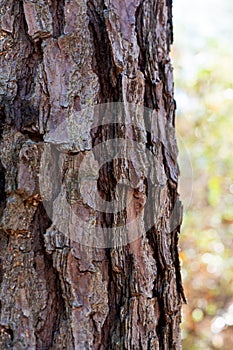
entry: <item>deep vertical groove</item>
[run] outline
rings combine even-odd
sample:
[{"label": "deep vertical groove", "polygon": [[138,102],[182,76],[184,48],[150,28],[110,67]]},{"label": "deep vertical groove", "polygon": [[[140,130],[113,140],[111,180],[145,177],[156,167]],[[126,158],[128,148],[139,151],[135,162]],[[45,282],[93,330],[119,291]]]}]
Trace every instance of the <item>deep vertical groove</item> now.
[{"label": "deep vertical groove", "polygon": [[37,344],[36,347],[37,350],[52,349],[55,339],[56,332],[58,332],[62,319],[67,319],[64,300],[62,296],[62,290],[59,275],[53,266],[53,261],[51,256],[45,251],[44,236],[45,230],[51,225],[51,221],[48,217],[44,208],[42,204],[40,204],[35,215],[34,221],[32,222],[33,234],[34,262],[34,268],[40,276],[41,271],[38,267],[36,261],[39,260],[43,260],[45,268],[43,272],[46,283],[45,287],[48,292],[49,290],[49,298],[54,295],[53,299],[49,302],[47,307],[46,316],[43,327],[36,331]]},{"label": "deep vertical groove", "polygon": [[64,14],[65,0],[54,0],[50,1],[50,11],[52,16],[53,24],[53,37],[56,38],[57,38],[64,34],[64,24],[65,26],[64,19]]},{"label": "deep vertical groove", "polygon": [[[18,20],[15,25],[16,45],[20,45],[20,41],[24,43],[24,56],[20,56],[20,61],[21,69],[17,69],[17,94],[12,104],[7,101],[7,109],[11,111],[11,123],[15,125],[17,129],[24,133],[30,132],[31,139],[40,137],[39,130],[35,128],[35,124],[38,124],[39,112],[39,105],[36,105],[32,98],[35,88],[35,78],[37,74],[38,67],[42,60],[41,40],[33,41],[28,34],[28,30],[23,8],[23,3],[20,1],[19,7]],[[33,124],[34,128],[31,128]]]},{"label": "deep vertical groove", "polygon": [[[98,103],[114,102],[118,102],[122,99],[121,92],[121,75],[117,74],[117,70],[113,63],[112,54],[112,49],[107,33],[104,17],[105,5],[103,4],[97,10],[95,6],[91,0],[87,1],[88,8],[89,24],[90,32],[94,47],[93,62],[93,71],[98,75],[100,86],[99,99]],[[113,79],[115,81],[113,84]]]},{"label": "deep vertical groove", "polygon": [[[0,221],[5,207],[6,206],[6,202],[5,183],[5,169],[2,164],[1,157],[0,160]],[[4,129],[5,119],[6,119],[4,111],[4,107],[1,106],[0,109],[0,143],[1,143],[3,131]]]}]

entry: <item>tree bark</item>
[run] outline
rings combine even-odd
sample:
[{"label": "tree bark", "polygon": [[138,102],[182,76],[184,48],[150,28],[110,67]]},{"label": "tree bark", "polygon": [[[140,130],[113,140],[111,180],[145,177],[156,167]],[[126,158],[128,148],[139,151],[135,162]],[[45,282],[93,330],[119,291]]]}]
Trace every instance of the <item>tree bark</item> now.
[{"label": "tree bark", "polygon": [[[181,305],[184,298],[180,275],[178,251],[178,235],[183,211],[177,192],[178,171],[174,124],[175,105],[173,95],[173,80],[169,52],[172,41],[172,0],[56,0],[24,1],[0,0],[0,56],[1,64],[0,87],[1,104],[0,115],[1,155],[0,172],[0,276],[1,290],[0,349],[7,349],[165,349],[181,349],[180,333]],[[83,201],[76,174],[93,147],[115,138],[131,138],[136,142],[144,145],[146,150],[156,155],[156,182],[156,187],[145,163],[140,172],[134,168],[134,160],[114,159],[102,165],[98,173],[98,191],[104,201],[111,202],[116,196],[116,183],[122,178],[136,183],[135,188],[124,187],[120,193],[121,201],[132,193],[131,205],[119,213],[108,213],[95,210]],[[116,229],[120,222],[127,223],[139,214],[140,220],[138,227],[128,229],[127,236],[137,231],[137,237],[126,242],[99,244],[86,244],[62,231],[54,218],[60,187],[65,189],[66,202],[81,215],[83,225],[74,228],[79,238],[87,233],[94,219],[101,228]],[[84,118],[80,112],[88,106],[107,106],[105,111],[117,101],[124,110],[123,119],[128,115],[129,105],[146,106],[151,117],[147,120],[143,112],[129,128],[128,123],[108,123],[108,119],[100,120]],[[76,117],[76,146],[51,140],[51,134],[72,116]],[[42,157],[44,162],[43,177],[48,171],[51,180],[40,182]],[[46,162],[45,147],[50,144],[50,163]],[[100,163],[100,156],[96,150],[95,161]],[[124,226],[119,232],[126,234]],[[50,176],[57,178],[54,184]],[[67,222],[60,213],[61,221]],[[148,186],[153,189],[149,195]]]}]

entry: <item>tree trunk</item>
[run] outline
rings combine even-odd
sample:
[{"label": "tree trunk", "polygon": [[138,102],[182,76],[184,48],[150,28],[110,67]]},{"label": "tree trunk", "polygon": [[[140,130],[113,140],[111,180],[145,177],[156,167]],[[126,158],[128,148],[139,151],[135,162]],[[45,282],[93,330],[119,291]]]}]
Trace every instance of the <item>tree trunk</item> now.
[{"label": "tree trunk", "polygon": [[178,174],[177,151],[174,133],[174,116],[173,81],[169,50],[172,39],[172,1],[166,0],[23,0],[0,0],[0,56],[1,64],[0,87],[1,102],[0,117],[1,156],[0,171],[0,258],[1,308],[0,331],[0,349],[181,349],[180,334],[181,304],[184,297],[181,283],[178,253],[178,235],[182,214],[177,189]]}]

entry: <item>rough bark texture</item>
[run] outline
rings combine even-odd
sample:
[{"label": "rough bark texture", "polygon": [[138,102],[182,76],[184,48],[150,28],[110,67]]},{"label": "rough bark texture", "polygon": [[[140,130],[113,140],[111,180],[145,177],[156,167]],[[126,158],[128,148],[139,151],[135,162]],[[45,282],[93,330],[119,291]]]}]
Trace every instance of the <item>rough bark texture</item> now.
[{"label": "rough bark texture", "polygon": [[[0,349],[107,349],[181,349],[179,325],[181,304],[183,299],[178,254],[178,238],[179,224],[171,231],[168,226],[176,202],[176,217],[182,216],[177,193],[178,168],[176,161],[176,146],[174,134],[174,117],[173,80],[169,54],[169,48],[172,41],[172,29],[171,0],[19,0],[0,0],[0,95],[1,99],[0,120],[0,218],[0,274],[1,294]],[[87,247],[72,241],[59,231],[49,217],[43,206],[38,181],[39,163],[48,131],[53,130],[63,121],[86,105],[118,101],[142,104],[154,111],[154,122],[150,126],[151,134],[146,134],[144,126],[147,121],[141,120],[142,130],[148,149],[156,152],[159,160],[158,179],[163,185],[159,195],[163,203],[161,213],[154,226],[139,239],[125,246],[105,249]],[[79,166],[81,159],[90,150],[90,146],[121,134],[117,127],[108,126],[101,132],[95,129],[91,135],[87,133],[89,120],[78,120],[80,136],[77,153],[66,153],[63,182],[67,185],[67,193],[78,206],[85,208],[85,218],[87,225],[96,215],[103,226],[116,225],[115,215],[100,215],[88,209],[72,188],[72,169]],[[114,195],[114,182],[120,174],[130,179],[132,172],[125,176],[125,164],[122,160],[105,165],[100,173],[99,190],[103,198],[107,200]],[[145,184],[138,191],[131,208],[133,212],[140,201],[145,221],[148,206],[157,206],[147,196]],[[173,156],[166,151],[166,142],[172,146]],[[133,213],[121,214],[123,221]],[[158,132],[160,136],[156,142]]]}]

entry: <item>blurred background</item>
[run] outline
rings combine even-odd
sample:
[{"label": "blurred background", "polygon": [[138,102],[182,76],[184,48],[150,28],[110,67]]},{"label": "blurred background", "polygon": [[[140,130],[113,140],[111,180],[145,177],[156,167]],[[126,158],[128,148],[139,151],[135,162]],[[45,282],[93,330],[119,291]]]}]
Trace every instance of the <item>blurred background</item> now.
[{"label": "blurred background", "polygon": [[[233,119],[233,0],[173,0],[174,40],[172,54],[175,82],[175,97],[177,104],[177,117],[176,121],[177,133],[181,137],[191,159],[193,174],[193,178],[191,182],[188,166],[180,164],[183,176],[190,180],[185,182],[187,197],[193,188],[191,200],[185,214],[180,238],[182,271],[185,291],[189,303],[183,307],[183,323],[182,328],[183,350],[209,350],[216,349],[233,350],[233,344]],[[185,152],[182,145],[181,154]],[[186,206],[189,199],[185,198]]]}]

